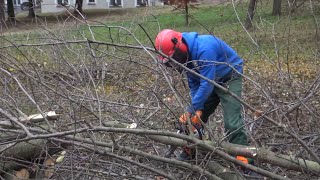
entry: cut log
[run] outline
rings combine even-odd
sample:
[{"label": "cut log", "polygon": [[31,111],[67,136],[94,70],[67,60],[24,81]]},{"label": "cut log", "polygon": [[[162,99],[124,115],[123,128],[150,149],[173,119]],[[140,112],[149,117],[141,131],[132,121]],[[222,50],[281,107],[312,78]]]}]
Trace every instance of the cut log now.
[{"label": "cut log", "polygon": [[0,169],[4,171],[13,170],[19,169],[21,167],[21,163],[14,161],[15,159],[18,160],[29,160],[34,158],[40,155],[42,151],[44,146],[45,146],[47,141],[42,139],[39,139],[35,140],[31,140],[27,142],[23,142],[15,144],[13,143],[7,145],[3,147],[2,147],[1,151],[4,151],[1,155],[0,161]]},{"label": "cut log", "polygon": [[[268,163],[289,169],[300,171],[312,171],[316,173],[320,173],[320,165],[316,162],[293,157],[285,155],[277,154],[262,148],[249,147],[233,144],[226,142],[222,142],[218,144],[212,141],[202,141],[203,144],[206,145],[223,148],[225,151],[231,155],[240,155],[253,158],[259,160],[259,161]],[[183,147],[189,144],[187,141],[180,139],[172,137],[164,136],[148,135],[149,138],[161,143]],[[211,150],[209,149],[203,149],[206,150]],[[190,146],[193,147],[195,146]],[[206,146],[201,146],[204,147]]]},{"label": "cut log", "polygon": [[[210,141],[199,141],[198,145],[200,144],[204,145],[201,147],[208,147],[208,146],[216,148],[223,148],[228,154],[233,155],[240,155],[258,160],[261,162],[264,162],[289,169],[299,171],[311,171],[316,173],[320,173],[320,166],[317,162],[280,154],[275,154],[274,152],[261,148],[259,148],[234,144],[229,143],[224,141],[220,142]],[[153,140],[164,144],[183,147],[189,145],[191,144],[186,141],[178,138],[165,136],[155,135],[148,135],[149,138]],[[117,123],[117,121],[112,121],[112,123],[109,123],[109,126],[116,126],[120,128],[127,128],[133,125],[122,123]],[[212,151],[208,148],[203,150]],[[191,148],[195,148],[195,146],[191,146]],[[219,138],[214,138],[217,139]]]},{"label": "cut log", "polygon": [[[33,159],[39,157],[42,153],[45,148],[52,146],[52,148],[49,148],[49,154],[53,154],[58,151],[60,151],[60,147],[53,147],[51,143],[44,139],[36,139],[25,142],[11,143],[4,145],[0,145],[0,154],[1,152],[0,161],[0,170],[4,171],[15,170],[21,168],[25,161],[28,162]],[[27,117],[22,117],[18,118],[23,124],[44,122],[44,117],[40,114],[35,114]],[[4,132],[0,133],[0,137],[3,142],[13,140],[24,134],[19,133],[9,132]],[[56,120],[61,116],[53,111],[44,112],[44,116],[49,120]],[[4,127],[9,128],[15,129],[15,125],[8,121],[1,121],[0,126]]]}]

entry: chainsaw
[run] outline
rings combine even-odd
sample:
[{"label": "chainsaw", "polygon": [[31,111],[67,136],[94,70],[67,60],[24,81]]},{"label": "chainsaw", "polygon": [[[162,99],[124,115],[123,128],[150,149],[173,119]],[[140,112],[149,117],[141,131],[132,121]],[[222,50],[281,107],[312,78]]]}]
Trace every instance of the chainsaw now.
[{"label": "chainsaw", "polygon": [[[196,125],[192,123],[192,127],[191,130],[192,130],[195,137],[201,140],[202,140],[204,133],[204,129],[202,125]],[[187,135],[189,135],[189,131],[188,126],[187,124],[181,124],[180,122],[178,127],[177,127],[175,122],[175,129],[178,129],[177,133]],[[165,152],[163,157],[170,158],[175,151],[178,147],[179,146],[170,145],[168,149]]]}]

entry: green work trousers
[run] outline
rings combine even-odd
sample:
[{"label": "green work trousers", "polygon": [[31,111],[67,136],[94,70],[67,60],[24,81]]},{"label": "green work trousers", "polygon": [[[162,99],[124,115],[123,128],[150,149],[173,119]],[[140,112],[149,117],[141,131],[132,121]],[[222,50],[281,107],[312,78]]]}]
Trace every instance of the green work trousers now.
[{"label": "green work trousers", "polygon": [[[247,136],[244,130],[243,125],[243,121],[241,113],[241,103],[234,98],[228,94],[219,89],[220,88],[215,87],[213,93],[209,97],[204,106],[204,109],[202,117],[203,122],[206,123],[210,115],[213,114],[215,110],[219,103],[221,103],[223,112],[224,124],[225,130],[229,138],[229,142],[235,144],[246,145],[247,147],[248,143],[247,140]],[[242,79],[239,75],[230,79],[230,80],[226,82],[220,84],[235,94],[239,97],[241,97],[242,87]]]}]

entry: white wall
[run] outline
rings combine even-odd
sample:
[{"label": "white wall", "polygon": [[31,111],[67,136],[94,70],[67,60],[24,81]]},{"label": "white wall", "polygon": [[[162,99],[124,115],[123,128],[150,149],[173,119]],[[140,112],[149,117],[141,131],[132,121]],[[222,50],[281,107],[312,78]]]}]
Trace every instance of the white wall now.
[{"label": "white wall", "polygon": [[136,7],[136,0],[123,0],[123,7],[126,8],[132,8]]},{"label": "white wall", "polygon": [[[44,13],[55,13],[62,12],[68,10],[74,10],[75,0],[69,0],[69,2],[70,6],[61,6],[57,4],[57,0],[43,0],[41,4],[41,12]],[[83,0],[83,9],[104,9],[113,8],[110,6],[109,8],[109,0],[96,0],[96,2],[94,3],[89,3],[88,4],[89,0]],[[117,8],[135,8],[137,3],[136,0],[122,0],[122,6],[116,7]],[[160,1],[159,3],[159,0],[148,0],[149,4],[149,6],[156,5],[156,6],[161,5],[162,5]]]},{"label": "white wall", "polygon": [[57,4],[57,0],[42,0],[41,7],[41,13],[56,13],[65,11],[71,9],[69,10],[73,10],[74,9],[75,1],[76,0],[69,0],[69,4],[71,5],[67,6],[62,6]]},{"label": "white wall", "polygon": [[107,0],[95,0],[95,3],[94,4],[90,4],[89,1],[90,0],[83,0],[83,9],[108,9],[108,4]]}]

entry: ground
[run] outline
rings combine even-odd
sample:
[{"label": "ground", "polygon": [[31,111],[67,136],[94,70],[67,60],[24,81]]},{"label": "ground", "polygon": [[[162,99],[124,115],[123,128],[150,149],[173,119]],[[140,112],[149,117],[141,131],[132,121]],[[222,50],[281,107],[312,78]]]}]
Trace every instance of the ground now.
[{"label": "ground", "polygon": [[[154,57],[158,56],[152,51],[152,41],[160,28],[173,28],[183,31],[196,31],[204,33],[211,33],[223,39],[235,49],[245,62],[243,99],[247,104],[243,106],[243,115],[246,131],[253,147],[267,148],[278,154],[289,155],[314,161],[309,151],[319,154],[318,130],[320,126],[318,121],[319,113],[319,44],[316,25],[314,19],[319,19],[319,14],[312,14],[309,7],[289,16],[274,17],[270,15],[271,4],[264,1],[257,8],[253,29],[245,30],[241,25],[246,16],[247,4],[238,4],[235,8],[231,5],[213,6],[204,5],[190,10],[193,19],[187,27],[184,22],[184,14],[171,7],[144,8],[86,12],[91,26],[83,22],[76,21],[70,16],[43,16],[31,21],[19,22],[17,26],[6,30],[6,34],[0,40],[0,81],[1,123],[11,117],[19,116],[24,113],[28,115],[44,111],[55,110],[61,114],[61,119],[48,122],[52,125],[53,132],[41,126],[26,124],[26,129],[20,128],[10,131],[5,128],[0,129],[1,133],[10,133],[8,139],[1,139],[1,143],[6,144],[23,139],[27,128],[36,136],[47,136],[50,141],[69,145],[64,156],[60,152],[53,155],[44,151],[48,159],[53,158],[57,162],[54,174],[57,179],[70,176],[88,179],[94,176],[103,179],[112,176],[121,179],[136,177],[137,179],[154,178],[157,170],[176,178],[198,178],[207,167],[207,162],[213,160],[237,172],[238,168],[220,155],[204,152],[199,153],[198,161],[184,164],[173,160],[159,160],[167,146],[142,133],[144,131],[155,133],[153,130],[175,133],[174,124],[189,102],[189,91],[185,77],[172,70],[160,65]],[[294,179],[311,179],[318,174],[290,170],[258,155],[256,166],[276,174]],[[207,134],[212,141],[217,135],[220,140],[227,139],[223,126],[221,107],[210,118]],[[32,172],[38,167],[47,168],[40,159],[30,160]],[[106,124],[114,121],[122,122],[125,127],[118,132],[116,128]],[[307,143],[309,152],[301,146],[301,141]],[[261,111],[251,112],[248,104]],[[137,124],[137,129],[128,129],[133,123]],[[39,150],[45,150],[56,143],[52,143]],[[225,146],[217,149],[227,152]],[[4,111],[13,116],[4,116]],[[74,131],[82,128],[82,132]],[[48,164],[52,166],[52,159]],[[100,130],[96,127],[105,127]],[[117,150],[118,145],[123,146]]]}]

